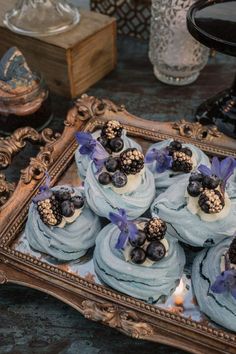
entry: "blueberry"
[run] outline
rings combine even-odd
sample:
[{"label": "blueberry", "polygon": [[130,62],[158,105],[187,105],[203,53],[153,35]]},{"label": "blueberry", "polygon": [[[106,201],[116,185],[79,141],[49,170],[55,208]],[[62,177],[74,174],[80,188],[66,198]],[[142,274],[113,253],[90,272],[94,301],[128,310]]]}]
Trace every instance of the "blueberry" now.
[{"label": "blueberry", "polygon": [[112,183],[116,188],[120,188],[124,187],[127,183],[127,177],[125,173],[124,175],[124,173],[120,171],[117,171],[113,174],[112,179]]},{"label": "blueberry", "polygon": [[171,150],[173,150],[178,151],[182,149],[182,145],[181,142],[177,141],[172,141],[169,146]]},{"label": "blueberry", "polygon": [[96,139],[100,142],[99,143],[104,147],[107,147],[108,143],[108,139],[105,137],[101,136]]},{"label": "blueberry", "polygon": [[182,152],[186,154],[187,156],[192,157],[192,151],[187,147],[185,147],[181,149],[180,152]]},{"label": "blueberry", "polygon": [[112,151],[115,152],[119,152],[123,149],[124,145],[124,144],[123,140],[119,137],[115,137],[117,138],[114,138],[110,140],[110,144],[109,144]]},{"label": "blueberry", "polygon": [[55,191],[53,192],[57,200],[59,200],[61,202],[68,200],[72,199],[71,198],[71,193],[67,190],[62,190],[64,189],[57,191]]},{"label": "blueberry", "polygon": [[204,188],[211,189],[215,189],[219,186],[220,182],[219,178],[218,178],[214,176],[204,176],[203,179],[202,184]]},{"label": "blueberry", "polygon": [[157,241],[152,241],[147,248],[146,253],[147,257],[151,260],[155,262],[160,260],[165,256],[166,252],[166,250],[164,246],[161,242]]},{"label": "blueberry", "polygon": [[187,188],[188,194],[193,197],[196,197],[200,195],[202,188],[202,184],[200,182],[196,181],[191,181],[193,182],[190,182]]},{"label": "blueberry", "polygon": [[111,183],[111,178],[110,174],[106,172],[102,172],[99,176],[98,179],[99,183],[103,185],[109,185],[107,184]]},{"label": "blueberry", "polygon": [[146,240],[146,236],[145,232],[140,230],[136,236],[137,237],[133,240],[129,239],[130,244],[134,247],[138,247],[142,246],[145,242]]},{"label": "blueberry", "polygon": [[66,217],[70,217],[74,214],[75,210],[74,204],[71,201],[67,200],[62,202],[61,207],[62,215]]},{"label": "blueberry", "polygon": [[140,264],[144,263],[145,259],[146,259],[146,255],[144,250],[141,248],[137,247],[133,249],[130,254],[131,259],[133,263]]},{"label": "blueberry", "polygon": [[73,203],[75,208],[78,209],[82,208],[84,205],[84,198],[80,196],[76,196],[72,198],[71,197],[71,202]]},{"label": "blueberry", "polygon": [[115,172],[119,167],[119,160],[116,158],[110,157],[106,160],[105,165],[105,166],[108,172]]},{"label": "blueberry", "polygon": [[202,182],[203,178],[202,174],[200,172],[194,171],[196,172],[192,172],[190,176],[189,181],[191,182],[193,181]]}]

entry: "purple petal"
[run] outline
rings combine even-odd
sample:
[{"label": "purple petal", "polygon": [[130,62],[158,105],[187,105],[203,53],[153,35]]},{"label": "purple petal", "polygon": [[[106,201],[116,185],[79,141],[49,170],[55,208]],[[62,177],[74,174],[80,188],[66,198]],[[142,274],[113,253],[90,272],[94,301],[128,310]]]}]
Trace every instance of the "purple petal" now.
[{"label": "purple petal", "polygon": [[123,223],[123,219],[122,215],[111,212],[109,214],[109,219],[112,223],[116,225],[121,225],[119,224]]},{"label": "purple petal", "polygon": [[214,175],[220,178],[220,168],[221,170],[220,166],[221,165],[220,163],[220,159],[219,161],[218,157],[213,157],[212,162],[211,169],[212,175]]},{"label": "purple petal", "polygon": [[75,135],[78,143],[81,145],[89,144],[92,140],[94,140],[92,135],[91,133],[83,132],[77,132]]},{"label": "purple petal", "polygon": [[134,240],[135,239],[138,232],[137,226],[132,222],[128,222],[129,238],[130,236],[131,240]]},{"label": "purple petal", "polygon": [[53,193],[49,190],[45,190],[47,191],[40,193],[37,195],[32,199],[34,203],[36,203],[40,201],[44,201],[43,200],[51,198],[52,194]]},{"label": "purple petal", "polygon": [[232,297],[233,296],[236,300],[236,284],[231,290]]},{"label": "purple petal", "polygon": [[224,280],[220,274],[216,279],[214,283],[212,284],[211,289],[214,293],[220,294],[225,292],[227,290]]},{"label": "purple petal", "polygon": [[202,173],[204,175],[211,176],[212,174],[212,173],[211,169],[206,166],[201,164],[202,165],[199,165],[198,169],[200,173]]},{"label": "purple petal", "polygon": [[82,145],[81,147],[80,145],[79,151],[81,154],[82,155],[89,155],[93,153],[94,148],[92,146],[86,145]]},{"label": "purple petal", "polygon": [[105,149],[97,140],[94,150],[92,158],[95,159],[100,160],[107,159],[109,156],[108,152]]},{"label": "purple petal", "polygon": [[155,161],[156,159],[158,154],[158,150],[155,148],[153,148],[147,152],[145,158],[145,163],[151,163]]},{"label": "purple petal", "polygon": [[128,234],[126,232],[122,231],[121,230],[120,236],[119,234],[118,240],[115,247],[117,249],[123,249],[126,243],[128,238]]},{"label": "purple petal", "polygon": [[45,173],[46,176],[45,185],[48,189],[50,188],[51,178],[47,170]]},{"label": "purple petal", "polygon": [[162,173],[171,168],[173,160],[172,157],[163,152],[162,153],[161,152],[157,158],[156,163],[156,170],[158,173]]},{"label": "purple petal", "polygon": [[233,173],[235,168],[235,159],[232,157],[228,157],[221,161],[220,166],[220,175],[219,177],[226,182]]}]

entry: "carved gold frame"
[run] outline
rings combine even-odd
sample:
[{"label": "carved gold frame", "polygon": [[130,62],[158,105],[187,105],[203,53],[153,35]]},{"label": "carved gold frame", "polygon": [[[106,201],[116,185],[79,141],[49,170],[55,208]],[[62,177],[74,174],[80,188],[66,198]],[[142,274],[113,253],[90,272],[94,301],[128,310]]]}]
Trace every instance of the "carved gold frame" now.
[{"label": "carved gold frame", "polygon": [[65,129],[61,136],[47,129],[40,133],[31,128],[26,128],[16,131],[11,138],[0,139],[0,166],[5,167],[11,163],[12,156],[23,148],[27,139],[45,143],[36,157],[31,159],[29,166],[21,174],[19,183],[15,186],[7,182],[3,173],[0,177],[0,285],[9,282],[23,285],[43,291],[69,304],[89,319],[101,322],[135,338],[145,339],[178,347],[190,352],[198,354],[235,353],[236,349],[236,335],[226,331],[216,329],[206,324],[198,323],[162,309],[145,303],[94,283],[50,265],[13,249],[10,245],[22,229],[26,220],[28,207],[33,196],[44,181],[44,171],[48,170],[52,178],[52,184],[56,183],[61,175],[68,167],[73,158],[77,145],[74,135],[76,131],[81,130],[92,131],[102,125],[106,120],[117,119],[124,125],[130,135],[149,141],[163,140],[171,137],[175,137],[184,142],[192,142],[210,154],[223,156],[230,155],[236,157],[236,141],[223,135],[214,127],[206,128],[197,123],[191,123],[184,121],[163,123],[144,120],[136,117],[128,113],[123,106],[118,106],[108,100],[100,99],[83,95],[68,113],[65,122]]}]

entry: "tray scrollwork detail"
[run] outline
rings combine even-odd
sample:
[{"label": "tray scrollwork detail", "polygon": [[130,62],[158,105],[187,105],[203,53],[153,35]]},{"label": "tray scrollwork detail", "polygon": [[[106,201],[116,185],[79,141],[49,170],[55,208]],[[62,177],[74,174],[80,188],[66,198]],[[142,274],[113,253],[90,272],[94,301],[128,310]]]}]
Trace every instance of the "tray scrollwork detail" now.
[{"label": "tray scrollwork detail", "polygon": [[141,320],[135,312],[131,311],[120,310],[117,306],[108,303],[104,304],[93,302],[95,301],[85,300],[82,304],[83,312],[85,317],[91,320],[101,322],[111,327],[116,328],[124,332],[134,338],[142,338],[149,337],[153,334],[153,330],[151,326],[147,323],[141,321]]},{"label": "tray scrollwork detail", "polygon": [[0,208],[6,203],[13,193],[15,189],[15,184],[7,181],[5,175],[1,173],[0,174]]},{"label": "tray scrollwork detail", "polygon": [[56,141],[60,136],[60,134],[54,134],[52,129],[48,128],[44,129],[41,133],[37,132],[34,128],[28,127],[23,127],[25,128],[20,128],[15,131],[11,136],[4,138],[0,138],[0,168],[6,168],[11,164],[13,156],[19,152],[25,147],[27,140],[34,142],[45,143],[52,143]]},{"label": "tray scrollwork detail", "polygon": [[199,140],[211,141],[215,138],[219,138],[223,135],[218,130],[216,126],[208,127],[203,126],[199,123],[194,123],[188,122],[183,119],[181,120],[172,124],[172,128],[178,131],[180,135],[180,136],[192,138]]},{"label": "tray scrollwork detail", "polygon": [[124,110],[124,106],[118,106],[109,100],[105,99],[99,99],[93,96],[89,96],[85,94],[75,101],[75,106],[71,109],[65,122],[66,127],[67,126],[74,126],[76,122],[77,118],[78,119],[82,121],[86,121],[93,118],[98,117],[105,114],[106,111],[110,111],[117,112],[122,111]]},{"label": "tray scrollwork detail", "polygon": [[0,270],[0,285],[2,285],[6,283],[7,281],[7,277],[5,273],[6,272],[4,272]]}]

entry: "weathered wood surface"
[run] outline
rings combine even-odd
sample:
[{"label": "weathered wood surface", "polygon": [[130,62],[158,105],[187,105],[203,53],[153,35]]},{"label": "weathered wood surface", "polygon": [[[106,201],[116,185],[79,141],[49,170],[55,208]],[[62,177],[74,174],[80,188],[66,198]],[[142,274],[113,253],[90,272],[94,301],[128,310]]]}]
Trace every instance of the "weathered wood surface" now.
[{"label": "weathered wood surface", "polygon": [[[119,354],[123,353],[148,354],[184,354],[183,351],[164,346],[131,339],[111,329],[85,319],[78,313],[64,304],[50,297],[35,291],[13,285],[0,286],[0,353],[21,354],[78,354]],[[201,101],[230,85],[236,67],[234,59],[222,55],[218,55],[210,60],[209,64],[203,71],[197,82],[189,86],[183,87],[172,87],[162,84],[156,80],[152,72],[152,68],[147,56],[147,44],[131,38],[119,38],[119,49],[118,68],[111,74],[94,86],[88,93],[100,97],[106,97],[119,104],[125,104],[128,111],[144,118],[156,120],[171,120],[183,118],[193,119],[193,112]],[[50,126],[56,130],[62,130],[64,117],[70,105],[68,101],[61,97],[53,96],[53,104],[56,116]],[[14,166],[6,174],[14,180],[21,166],[25,166],[31,153],[37,149],[28,146],[24,153],[14,159]]]}]

